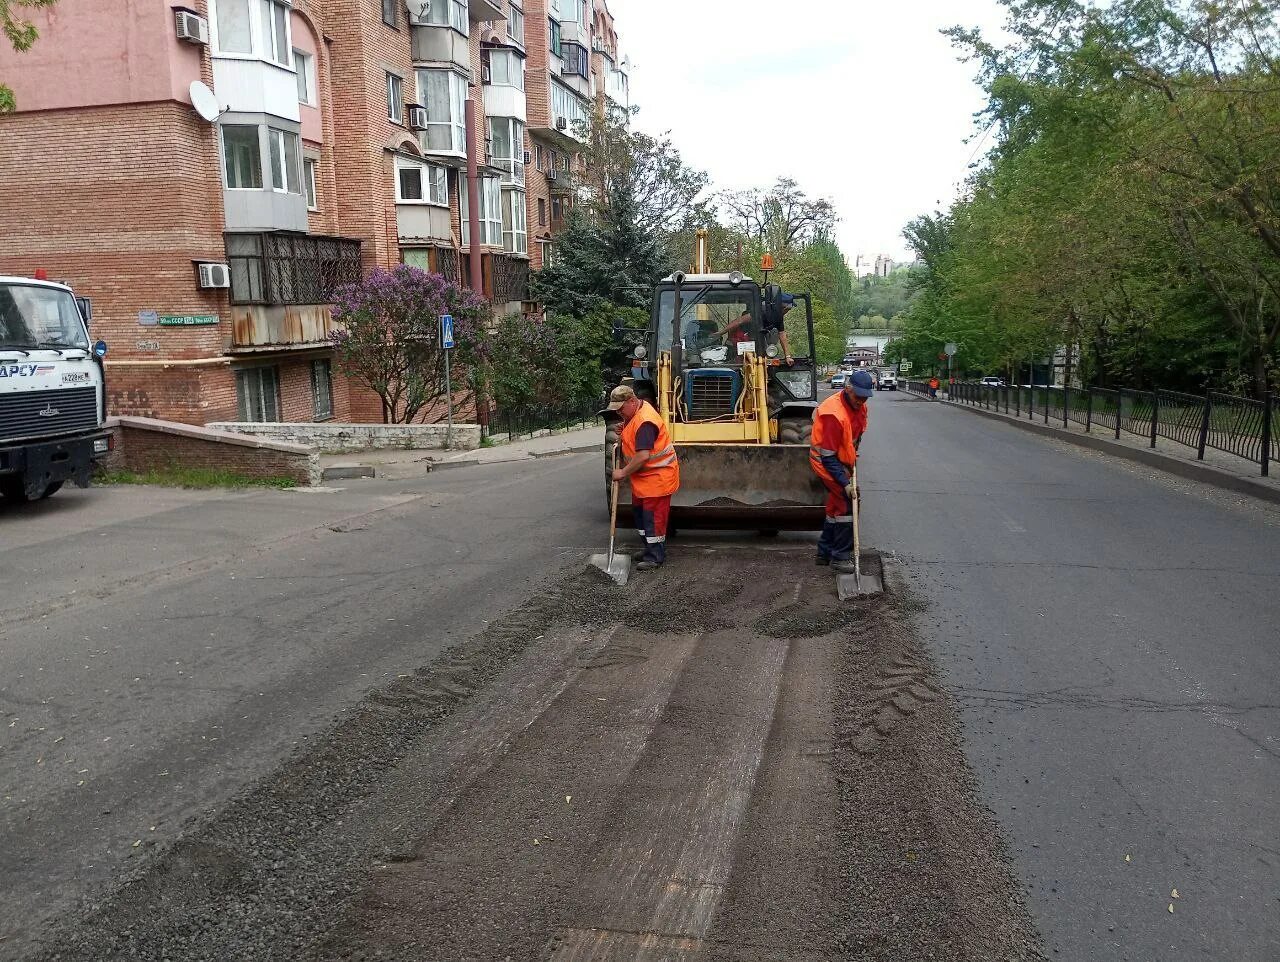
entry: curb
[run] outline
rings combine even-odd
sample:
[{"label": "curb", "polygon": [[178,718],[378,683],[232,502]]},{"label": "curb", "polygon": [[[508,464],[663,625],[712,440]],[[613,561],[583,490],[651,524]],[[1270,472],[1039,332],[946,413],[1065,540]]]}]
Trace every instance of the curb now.
[{"label": "curb", "polygon": [[375,467],[367,465],[354,465],[350,466],[333,466],[322,469],[322,481],[364,478],[372,478],[376,476]]},{"label": "curb", "polygon": [[1208,465],[1183,461],[1155,451],[1132,448],[1101,437],[1074,434],[1052,426],[1014,418],[997,412],[980,409],[949,400],[939,402],[956,409],[961,409],[988,419],[1011,425],[1041,436],[1051,438],[1145,465],[1180,477],[1280,505],[1280,490],[1248,479],[1230,474]]}]

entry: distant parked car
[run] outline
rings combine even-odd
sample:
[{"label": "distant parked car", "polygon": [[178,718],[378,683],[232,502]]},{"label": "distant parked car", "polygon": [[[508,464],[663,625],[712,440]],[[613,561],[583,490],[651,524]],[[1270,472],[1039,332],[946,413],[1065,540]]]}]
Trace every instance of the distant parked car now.
[{"label": "distant parked car", "polygon": [[897,381],[896,374],[890,371],[881,372],[877,385],[877,390],[884,390],[897,391]]},{"label": "distant parked car", "polygon": [[1002,377],[989,376],[982,378],[980,383],[984,386],[988,387],[1003,388],[1008,386]]},{"label": "distant parked car", "polygon": [[844,372],[837,372],[830,378],[830,387],[833,389],[839,389],[844,386],[847,376]]}]

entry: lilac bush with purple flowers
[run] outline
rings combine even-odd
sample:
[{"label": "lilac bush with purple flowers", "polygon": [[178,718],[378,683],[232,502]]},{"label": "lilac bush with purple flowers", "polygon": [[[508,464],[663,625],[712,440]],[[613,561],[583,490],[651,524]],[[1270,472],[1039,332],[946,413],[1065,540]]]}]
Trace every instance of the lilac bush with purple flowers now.
[{"label": "lilac bush with purple flowers", "polygon": [[443,404],[445,397],[444,352],[439,343],[440,316],[450,314],[453,318],[456,347],[451,358],[455,403],[470,405],[483,390],[488,353],[487,325],[492,309],[485,299],[438,274],[402,264],[388,270],[377,268],[359,283],[344,286],[335,291],[333,313],[337,328],[331,336],[340,369],[382,397],[386,418],[393,423],[411,423]]}]

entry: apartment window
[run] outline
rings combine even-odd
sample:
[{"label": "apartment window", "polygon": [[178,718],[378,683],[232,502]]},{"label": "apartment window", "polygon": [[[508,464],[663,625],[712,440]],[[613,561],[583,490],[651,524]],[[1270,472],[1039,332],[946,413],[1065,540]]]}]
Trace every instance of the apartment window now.
[{"label": "apartment window", "polygon": [[417,163],[413,161],[397,159],[397,192],[396,199],[398,203],[429,204],[448,207],[447,172],[445,168],[434,165]]},{"label": "apartment window", "polygon": [[568,122],[568,131],[572,133],[576,128],[575,123],[585,123],[588,119],[586,106],[583,100],[562,84],[552,81],[551,86],[551,105],[553,117],[565,117]]},{"label": "apartment window", "polygon": [[525,38],[524,15],[522,9],[511,4],[509,10],[506,26],[507,36],[523,47]]},{"label": "apartment window", "polygon": [[543,147],[539,144],[534,144],[534,160],[536,169],[541,170],[543,169]]},{"label": "apartment window", "polygon": [[250,0],[218,0],[216,13],[217,49],[224,53],[251,54],[253,49],[252,37]]},{"label": "apartment window", "polygon": [[258,126],[232,125],[222,125],[222,131],[226,187],[230,189],[261,189],[263,185],[262,176],[259,131]]},{"label": "apartment window", "polygon": [[514,118],[502,117],[490,117],[489,122],[489,135],[490,139],[489,160],[494,166],[502,168],[504,172],[502,178],[503,183],[521,185],[525,183],[524,147],[524,123]]},{"label": "apartment window", "polygon": [[360,241],[347,238],[289,232],[247,233],[230,232],[224,235],[231,280],[231,304],[296,304],[315,305],[330,302],[337,287],[358,282],[361,276]]},{"label": "apartment window", "polygon": [[557,57],[561,56],[562,51],[561,32],[561,27],[559,22],[554,19],[549,19],[550,51]]},{"label": "apartment window", "polygon": [[311,373],[314,419],[318,421],[333,418],[331,361],[327,359],[311,361]]},{"label": "apartment window", "polygon": [[465,154],[466,137],[464,116],[468,82],[460,75],[450,70],[434,69],[424,69],[417,72],[418,89],[427,109],[427,130],[421,133],[420,140],[425,151]]},{"label": "apartment window", "polygon": [[504,251],[527,255],[527,200],[524,190],[502,190],[502,226]]},{"label": "apartment window", "polygon": [[553,242],[549,239],[543,239],[539,241],[542,260],[542,265],[544,268],[552,265],[553,261]]},{"label": "apartment window", "polygon": [[239,420],[243,422],[279,422],[278,381],[278,369],[274,366],[243,368],[236,371],[236,384],[239,413]]},{"label": "apartment window", "polygon": [[546,226],[546,201],[542,198],[538,198],[537,204],[538,214],[538,226]]},{"label": "apartment window", "polygon": [[295,48],[293,52],[293,58],[297,81],[298,103],[314,106],[318,104],[316,89],[315,60],[313,56]]},{"label": "apartment window", "polygon": [[385,24],[392,27],[398,27],[398,6],[399,0],[382,0],[382,18]]},{"label": "apartment window", "polygon": [[290,6],[278,0],[261,0],[261,24],[266,58],[284,66],[290,66],[291,43],[290,30]]},{"label": "apartment window", "polygon": [[554,196],[551,200],[551,215],[553,224],[560,222],[563,218],[563,206],[561,198]]},{"label": "apartment window", "polygon": [[466,0],[432,0],[423,18],[414,20],[415,23],[451,27],[464,35],[469,34],[469,25],[468,8]]},{"label": "apartment window", "polygon": [[318,204],[316,186],[316,174],[318,166],[318,160],[313,158],[304,158],[303,165],[303,180],[308,210],[314,211],[318,209]]},{"label": "apartment window", "polygon": [[387,111],[388,118],[394,123],[399,124],[403,122],[403,79],[389,71],[386,75]]},{"label": "apartment window", "polygon": [[[481,232],[481,244],[495,246],[503,246],[503,231],[500,182],[497,178],[485,177],[480,179],[480,205],[479,216]],[[462,241],[464,245],[470,246],[469,227],[469,191],[464,189],[459,191],[461,200],[461,211]]]},{"label": "apartment window", "polygon": [[586,0],[553,0],[548,9],[563,22],[574,22],[582,24],[587,24],[586,14],[587,6]]},{"label": "apartment window", "polygon": [[300,174],[301,162],[301,147],[299,135],[294,132],[268,128],[268,138],[273,190],[277,191],[297,194],[302,193]]},{"label": "apartment window", "polygon": [[566,42],[561,44],[561,55],[564,62],[563,73],[576,75],[586,78],[589,72],[588,58],[586,48],[578,44]]},{"label": "apartment window", "polygon": [[524,58],[516,51],[492,49],[489,53],[489,83],[495,85],[505,85],[523,89],[525,85],[524,66]]}]

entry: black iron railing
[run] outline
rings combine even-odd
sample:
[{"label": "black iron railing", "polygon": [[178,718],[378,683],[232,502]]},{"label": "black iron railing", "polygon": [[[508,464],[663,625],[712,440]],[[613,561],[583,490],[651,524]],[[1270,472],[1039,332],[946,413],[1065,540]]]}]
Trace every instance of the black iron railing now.
[{"label": "black iron railing", "polygon": [[499,408],[490,414],[487,433],[491,437],[505,436],[511,440],[523,437],[532,437],[544,433],[573,429],[594,424],[604,425],[597,413],[603,406],[604,402],[599,399],[593,401],[551,405],[530,405]]},{"label": "black iron railing", "polygon": [[[949,401],[1066,427],[1073,421],[1091,432],[1096,428],[1106,429],[1119,439],[1123,432],[1146,438],[1154,449],[1160,437],[1196,450],[1200,460],[1210,448],[1259,464],[1262,476],[1268,476],[1271,462],[1280,459],[1280,406],[1269,393],[1262,401],[1214,392],[1198,395],[1160,389],[1148,391],[1032,386],[997,386],[958,381],[950,387]],[[909,392],[929,397],[929,386],[924,380],[901,381]]]}]

